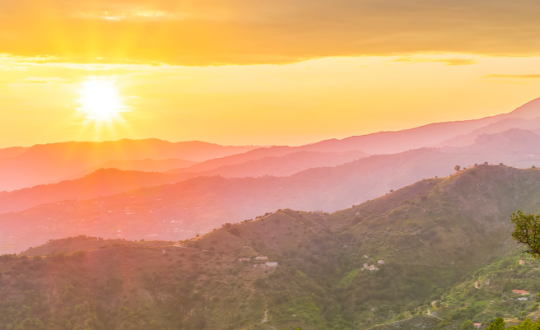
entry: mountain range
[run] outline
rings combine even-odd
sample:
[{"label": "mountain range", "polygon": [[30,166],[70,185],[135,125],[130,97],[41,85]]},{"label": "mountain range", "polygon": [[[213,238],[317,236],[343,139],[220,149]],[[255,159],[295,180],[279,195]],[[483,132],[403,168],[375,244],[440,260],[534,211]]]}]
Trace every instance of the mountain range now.
[{"label": "mountain range", "polygon": [[[69,142],[0,149],[0,190],[8,191],[80,177],[93,169],[108,168],[110,161],[115,161],[115,167],[119,169],[140,170],[133,162],[128,166],[128,162],[147,160],[162,162],[168,159],[179,159],[201,163],[190,166],[186,163],[180,164],[178,169],[165,169],[177,173],[192,173],[212,170],[228,165],[235,165],[267,157],[278,157],[301,151],[332,152],[360,151],[370,155],[398,153],[424,147],[465,146],[475,141],[478,136],[484,133],[499,133],[512,128],[522,128],[534,131],[539,129],[540,107],[540,99],[536,99],[509,113],[475,120],[431,124],[416,128],[392,132],[383,132],[351,137],[340,140],[332,139],[297,147],[276,146],[259,148],[255,146],[237,147],[223,146],[201,142],[184,142],[172,143],[156,139],[138,140],[126,140],[103,142]],[[156,170],[160,166],[155,165],[147,169]]]},{"label": "mountain range", "polygon": [[[480,136],[475,144],[467,147],[424,148],[391,155],[379,155],[366,157],[332,167],[311,168],[289,176],[281,177],[270,176],[239,178],[227,178],[216,176],[199,176],[189,179],[161,173],[122,172],[119,176],[116,170],[103,170],[82,179],[0,194],[0,210],[25,209],[17,212],[0,214],[0,222],[4,229],[0,236],[5,245],[0,251],[11,252],[23,249],[36,242],[84,233],[93,236],[116,237],[172,240],[188,238],[198,233],[203,234],[228,222],[234,223],[279,209],[290,208],[311,211],[333,212],[372,199],[423,179],[447,176],[453,172],[456,164],[464,168],[480,164],[505,164],[527,168],[540,163],[540,136],[529,131],[515,129],[497,134]],[[148,187],[94,199],[84,199],[114,193],[139,185]],[[160,186],[151,186],[155,182],[168,183]]]},{"label": "mountain range", "polygon": [[99,165],[112,160],[143,160],[148,158],[158,160],[177,158],[192,161],[200,161],[229,155],[253,149],[255,147],[228,147],[202,142],[183,142],[173,143],[156,139],[138,140],[125,140],[106,142],[71,142],[37,145],[27,148],[21,153],[14,157],[9,157],[3,161],[0,158],[0,190],[8,191],[61,180],[71,175],[76,174],[90,167]]},{"label": "mountain range", "polygon": [[[333,213],[300,211],[283,209],[237,224],[228,223],[206,234],[169,245],[159,242],[117,240],[113,243],[99,237],[83,236],[51,241],[42,246],[30,249],[21,256],[5,255],[1,257],[0,327],[58,328],[127,329],[131,328],[188,329],[325,329],[413,329],[420,326],[429,329],[458,329],[465,320],[470,319],[486,322],[499,313],[510,320],[516,315],[536,315],[538,306],[534,301],[513,301],[511,289],[526,288],[540,278],[540,263],[522,255],[511,238],[512,226],[509,216],[518,209],[528,213],[540,212],[540,169],[517,169],[503,165],[477,165],[444,178],[425,179],[376,199]],[[73,251],[74,247],[90,247],[84,251]],[[71,254],[59,251],[64,246]]]},{"label": "mountain range", "polygon": [[[205,233],[226,223],[235,223],[281,209],[290,208],[299,210],[332,212],[376,198],[423,179],[449,176],[457,165],[466,168],[479,164],[502,164],[524,168],[540,164],[540,136],[535,133],[540,116],[540,99],[536,99],[508,114],[468,121],[433,124],[405,131],[379,133],[339,140],[329,140],[298,147],[227,147],[199,142],[172,143],[158,140],[126,140],[99,143],[71,142],[20,148],[0,149],[5,162],[0,165],[2,184],[12,188],[29,185],[29,187],[0,193],[1,253],[18,252],[49,239],[84,234],[109,238],[178,240]],[[157,172],[136,171],[132,169],[151,169]],[[410,150],[388,153],[402,150],[407,142]],[[475,137],[473,144],[462,142]],[[75,179],[59,181],[72,175]],[[170,170],[174,164],[183,167]],[[38,181],[52,183],[34,185]],[[420,141],[424,147],[415,149]],[[514,124],[527,129],[514,128]]]}]

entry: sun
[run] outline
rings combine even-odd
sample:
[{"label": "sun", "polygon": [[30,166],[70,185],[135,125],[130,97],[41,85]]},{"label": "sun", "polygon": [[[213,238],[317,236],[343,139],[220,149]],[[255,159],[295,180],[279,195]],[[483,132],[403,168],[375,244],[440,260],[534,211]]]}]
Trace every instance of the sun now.
[{"label": "sun", "polygon": [[128,107],[124,104],[113,79],[107,78],[97,78],[93,77],[83,82],[79,91],[80,97],[77,101],[82,105],[77,110],[82,113],[83,113],[87,120],[102,121],[112,121],[121,119],[121,113],[127,111]]}]

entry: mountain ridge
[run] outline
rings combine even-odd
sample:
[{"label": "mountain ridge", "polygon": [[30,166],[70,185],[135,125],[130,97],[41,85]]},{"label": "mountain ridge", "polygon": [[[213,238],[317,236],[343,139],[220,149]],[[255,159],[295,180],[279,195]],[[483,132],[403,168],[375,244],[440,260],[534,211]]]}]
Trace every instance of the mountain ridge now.
[{"label": "mountain ridge", "polygon": [[[466,167],[487,162],[495,165],[510,159],[516,162],[508,165],[531,166],[540,160],[540,155],[535,144],[540,141],[540,136],[530,132],[518,130],[499,135],[501,139],[516,138],[506,150],[496,141],[477,149],[466,147],[464,152],[457,152],[454,147],[443,150],[425,148],[392,155],[371,156],[333,167],[327,167],[308,169],[288,177],[234,178],[208,177],[198,177],[172,184],[135,190],[93,200],[65,201],[55,204],[46,204],[24,211],[0,215],[0,222],[6,225],[5,237],[6,242],[15,242],[19,236],[21,242],[28,242],[33,236],[54,235],[48,238],[58,238],[77,234],[74,225],[96,227],[92,230],[102,230],[102,237],[115,237],[155,239],[187,238],[197,233],[205,233],[228,222],[233,223],[282,208],[299,209],[309,211],[321,210],[331,212],[375,198],[425,178],[449,175],[456,164]],[[531,136],[536,137],[532,145],[536,153],[534,158],[527,149],[520,154],[513,153],[512,145],[524,138],[529,141]],[[29,221],[34,224],[23,230],[21,226]]]},{"label": "mountain ridge", "polygon": [[292,153],[282,157],[268,157],[230,166],[225,166],[209,171],[197,173],[186,173],[176,174],[119,170],[114,168],[98,170],[79,179],[68,180],[53,184],[36,186],[8,192],[0,192],[0,213],[19,211],[42,204],[67,200],[81,200],[112,195],[136,189],[147,187],[152,187],[184,181],[192,178],[210,176],[218,176],[230,178],[269,176],[286,176],[310,168],[338,165],[352,161],[363,156],[362,152],[332,153],[304,152]]},{"label": "mountain ridge", "polygon": [[75,174],[89,167],[111,160],[157,158],[155,159],[181,158],[192,160],[200,160],[219,157],[252,149],[256,147],[226,147],[204,142],[183,142],[173,143],[156,139],[136,140],[122,139],[124,140],[101,142],[70,142],[35,145],[26,149],[23,153],[7,162],[0,164],[0,190],[12,190],[49,182],[54,182],[70,175]]}]

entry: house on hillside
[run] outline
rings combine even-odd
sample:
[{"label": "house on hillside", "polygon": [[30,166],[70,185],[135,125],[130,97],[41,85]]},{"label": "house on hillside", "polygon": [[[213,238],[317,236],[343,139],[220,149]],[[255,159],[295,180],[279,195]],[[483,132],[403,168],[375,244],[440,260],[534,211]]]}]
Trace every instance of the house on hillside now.
[{"label": "house on hillside", "polygon": [[522,301],[526,301],[529,299],[525,297],[521,297],[516,300]]},{"label": "house on hillside", "polygon": [[278,266],[278,262],[266,262],[266,266],[269,267],[276,267]]},{"label": "house on hillside", "polygon": [[383,260],[378,260],[377,263],[383,265],[381,264],[385,264],[385,261]]},{"label": "house on hillside", "polygon": [[482,323],[473,323],[474,327],[478,329],[480,329],[482,325]]},{"label": "house on hillside", "polygon": [[369,265],[366,263],[364,263],[364,265],[362,269],[363,271],[363,269],[367,269],[371,271],[371,272],[374,271],[378,270],[378,268],[374,265]]},{"label": "house on hillside", "polygon": [[522,290],[513,290],[511,291],[515,294],[526,295],[530,295],[530,292]]},{"label": "house on hillside", "polygon": [[525,261],[523,260],[519,260],[519,264],[522,265],[526,264],[525,263]]},{"label": "house on hillside", "polygon": [[268,260],[268,257],[266,256],[259,256],[255,258],[255,260],[260,261],[264,261]]},{"label": "house on hillside", "polygon": [[240,258],[236,260],[239,262],[247,262],[251,261],[251,258]]}]

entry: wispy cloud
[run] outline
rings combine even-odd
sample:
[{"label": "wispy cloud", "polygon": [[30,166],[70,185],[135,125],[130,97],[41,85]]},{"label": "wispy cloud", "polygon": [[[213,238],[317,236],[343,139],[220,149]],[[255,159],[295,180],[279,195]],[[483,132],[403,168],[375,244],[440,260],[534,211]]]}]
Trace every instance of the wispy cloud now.
[{"label": "wispy cloud", "polygon": [[528,79],[540,79],[540,74],[491,74],[483,76],[483,78],[509,78]]},{"label": "wispy cloud", "polygon": [[416,63],[443,63],[451,66],[466,65],[477,64],[477,59],[461,58],[447,58],[437,59],[425,58],[405,57],[401,57],[393,61],[395,62]]}]

